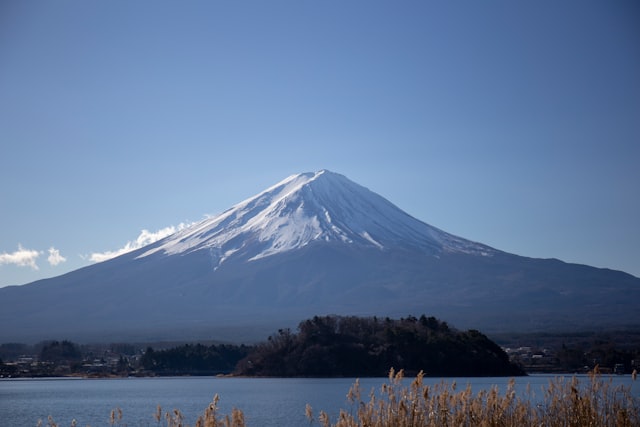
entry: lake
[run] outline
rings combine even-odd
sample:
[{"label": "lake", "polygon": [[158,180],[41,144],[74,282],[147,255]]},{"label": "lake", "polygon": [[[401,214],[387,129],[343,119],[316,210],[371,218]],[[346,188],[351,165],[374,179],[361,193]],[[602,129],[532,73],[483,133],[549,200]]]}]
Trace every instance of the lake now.
[{"label": "lake", "polygon": [[[333,422],[340,408],[350,410],[346,395],[355,379],[349,378],[305,379],[295,378],[164,377],[156,378],[81,379],[69,378],[34,379],[0,379],[0,424],[5,427],[35,426],[40,418],[46,426],[47,415],[51,415],[60,427],[70,426],[72,419],[76,419],[79,427],[90,425],[94,427],[108,426],[111,409],[120,408],[123,412],[123,418],[120,425],[129,427],[158,426],[153,414],[159,404],[165,412],[178,408],[185,416],[185,422],[192,426],[217,393],[220,397],[219,407],[222,414],[230,414],[232,408],[236,407],[244,411],[247,426],[266,427],[272,426],[287,427],[309,426],[309,422],[305,416],[305,407],[308,402],[312,407],[316,416],[322,409],[331,415]],[[495,385],[504,390],[510,378],[446,378],[446,382],[456,381],[460,388],[470,383],[474,393]],[[528,383],[537,395],[542,396],[541,390],[555,376],[547,375],[535,375],[527,377],[516,378],[517,391],[523,393]],[[366,378],[360,380],[363,400],[368,400],[368,393],[373,389],[379,390],[387,378]],[[640,383],[634,383],[630,376],[604,376],[605,381],[611,379],[615,385],[622,384],[632,387],[633,395],[640,397]],[[425,378],[425,384],[436,384],[442,382],[442,378]],[[411,380],[407,378],[402,382],[408,386]],[[589,381],[586,377],[582,377],[581,382]]]}]

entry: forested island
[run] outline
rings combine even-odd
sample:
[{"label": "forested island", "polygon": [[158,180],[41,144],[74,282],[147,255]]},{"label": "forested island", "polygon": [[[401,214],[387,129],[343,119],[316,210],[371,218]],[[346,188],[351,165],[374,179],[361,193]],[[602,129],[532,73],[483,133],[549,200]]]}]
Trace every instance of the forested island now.
[{"label": "forested island", "polygon": [[519,366],[511,362],[508,356],[498,345],[477,330],[460,331],[435,318],[423,315],[418,318],[411,316],[399,319],[346,316],[317,316],[301,322],[295,333],[289,329],[281,329],[264,342],[254,345],[214,344],[184,344],[155,349],[150,345],[138,350],[133,344],[115,344],[105,348],[88,345],[78,345],[69,341],[52,341],[39,344],[34,349],[37,353],[26,357],[27,347],[19,344],[3,344],[0,348],[0,355],[13,362],[0,364],[0,376],[57,376],[72,375],[101,376],[120,375],[221,375],[292,377],[347,377],[386,376],[390,368],[403,369],[408,375],[422,371],[431,376],[514,376],[526,374]]},{"label": "forested island", "polygon": [[299,323],[297,334],[285,328],[253,349],[246,358],[239,361],[235,372],[240,375],[291,377],[330,377],[385,376],[391,368],[402,369],[409,374],[416,374],[421,371],[430,376],[516,376],[525,374],[521,368],[510,362],[507,354],[496,344],[477,330],[459,331],[433,317],[423,315],[419,318],[411,316],[402,319],[331,316],[316,317]]}]

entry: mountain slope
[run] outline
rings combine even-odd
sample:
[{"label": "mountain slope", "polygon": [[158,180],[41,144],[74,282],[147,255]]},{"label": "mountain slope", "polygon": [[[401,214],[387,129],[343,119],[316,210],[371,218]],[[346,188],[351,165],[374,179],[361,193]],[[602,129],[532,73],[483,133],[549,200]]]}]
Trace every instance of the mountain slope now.
[{"label": "mountain slope", "polygon": [[303,318],[325,314],[399,316],[426,314],[436,316],[459,327],[493,331],[527,331],[592,329],[640,325],[640,279],[625,273],[550,260],[526,258],[510,254],[449,234],[410,216],[380,196],[336,173],[323,171],[292,176],[222,213],[131,253],[60,276],[25,285],[0,289],[0,342],[69,338],[83,340],[229,339],[236,340],[262,339],[279,328],[296,325]]},{"label": "mountain slope", "polygon": [[313,242],[341,242],[363,247],[373,247],[383,250],[387,247],[402,246],[433,254],[443,251],[485,254],[494,252],[491,248],[456,237],[415,219],[378,195],[338,174],[324,170],[319,172],[294,175],[259,194],[235,206],[218,216],[203,221],[197,225],[166,238],[163,243],[143,253],[141,258],[160,251],[169,254],[187,253],[208,248],[217,267],[229,259],[236,258],[250,261],[304,247]]}]

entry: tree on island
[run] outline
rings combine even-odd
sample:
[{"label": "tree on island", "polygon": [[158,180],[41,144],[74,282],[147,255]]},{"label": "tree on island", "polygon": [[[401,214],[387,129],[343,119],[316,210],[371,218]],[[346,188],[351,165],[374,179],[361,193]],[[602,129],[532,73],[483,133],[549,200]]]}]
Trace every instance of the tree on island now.
[{"label": "tree on island", "polygon": [[72,342],[65,340],[61,341],[52,341],[45,344],[40,352],[39,360],[45,362],[77,361],[82,360],[82,355],[77,345]]},{"label": "tree on island", "polygon": [[325,377],[385,376],[391,367],[401,369],[410,374],[422,371],[431,376],[510,376],[525,375],[523,370],[510,362],[506,353],[497,345],[477,330],[459,331],[433,317],[422,315],[419,319],[411,316],[397,320],[388,318],[383,319],[348,316],[317,316],[299,323],[297,334],[288,329],[281,329],[264,343],[257,345],[247,357],[239,362],[235,373],[242,375],[296,377],[294,376]]},{"label": "tree on island", "polygon": [[187,344],[173,348],[156,351],[149,346],[140,360],[143,369],[162,375],[180,375],[185,374],[200,375],[225,374],[233,371],[238,361],[247,355],[250,347],[223,344],[207,346],[200,344]]}]

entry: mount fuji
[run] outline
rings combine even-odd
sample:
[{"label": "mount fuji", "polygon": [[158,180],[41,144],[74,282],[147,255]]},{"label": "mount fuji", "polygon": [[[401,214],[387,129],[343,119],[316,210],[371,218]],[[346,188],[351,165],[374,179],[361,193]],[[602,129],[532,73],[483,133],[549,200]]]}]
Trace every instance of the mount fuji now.
[{"label": "mount fuji", "polygon": [[83,341],[220,339],[234,341],[260,340],[279,328],[293,326],[306,317],[327,314],[379,316],[433,315],[462,328],[473,328],[488,332],[524,332],[620,328],[640,325],[640,279],[623,272],[566,263],[553,259],[536,259],[513,255],[448,233],[412,217],[377,194],[336,173],[325,170],[291,176],[215,217],[208,218],[154,243],[112,259],[48,279],[0,289],[0,342],[51,339],[74,339]]}]

